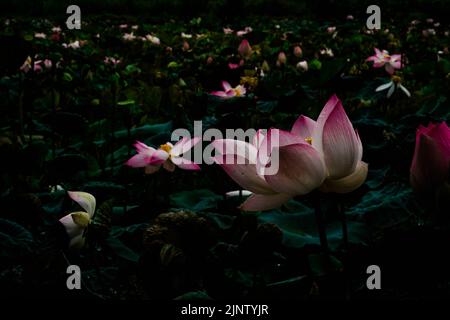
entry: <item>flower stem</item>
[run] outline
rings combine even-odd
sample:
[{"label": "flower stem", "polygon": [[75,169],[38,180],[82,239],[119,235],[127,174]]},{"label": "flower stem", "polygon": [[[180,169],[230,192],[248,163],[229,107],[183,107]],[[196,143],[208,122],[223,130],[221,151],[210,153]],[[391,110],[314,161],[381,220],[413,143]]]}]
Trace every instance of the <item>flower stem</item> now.
[{"label": "flower stem", "polygon": [[317,194],[316,196],[315,203],[315,208],[316,222],[318,230],[320,242],[322,249],[325,253],[328,253],[329,251],[328,243],[327,239],[326,228],[320,203],[320,198]]}]

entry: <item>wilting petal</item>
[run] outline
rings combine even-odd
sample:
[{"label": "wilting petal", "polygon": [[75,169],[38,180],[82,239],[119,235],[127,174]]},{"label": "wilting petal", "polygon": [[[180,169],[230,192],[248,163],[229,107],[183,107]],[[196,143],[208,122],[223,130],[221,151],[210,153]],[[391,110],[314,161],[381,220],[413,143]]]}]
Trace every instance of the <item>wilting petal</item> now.
[{"label": "wilting petal", "polygon": [[377,92],[383,91],[391,87],[392,85],[393,87],[393,82],[391,81],[385,84],[381,85],[374,90]]},{"label": "wilting petal", "polygon": [[397,86],[393,85],[389,88],[387,95],[387,98],[390,98],[394,92],[395,91],[395,87]]},{"label": "wilting petal", "polygon": [[90,194],[85,192],[73,191],[68,191],[68,194],[70,198],[76,202],[89,214],[89,215],[91,219],[94,214],[96,206],[96,200],[94,196]]},{"label": "wilting petal", "polygon": [[360,161],[357,166],[354,172],[346,177],[334,180],[330,179],[326,179],[320,188],[321,191],[325,192],[344,193],[348,193],[353,191],[360,187],[366,180],[368,171],[368,167],[367,163]]},{"label": "wilting petal", "polygon": [[201,170],[199,166],[195,163],[191,161],[181,157],[173,157],[171,160],[173,163],[174,164],[180,168],[186,170],[194,170],[196,171]]},{"label": "wilting petal", "polygon": [[152,155],[148,162],[149,165],[156,165],[164,163],[169,157],[169,153],[166,152],[166,151],[159,149],[158,148]]},{"label": "wilting petal", "polygon": [[239,208],[244,211],[257,211],[268,210],[273,209],[279,207],[288,201],[292,196],[285,194],[280,193],[276,194],[254,194],[249,197]]},{"label": "wilting petal", "polygon": [[409,97],[411,97],[411,95],[408,89],[405,88],[402,84],[398,84],[398,87]]},{"label": "wilting petal", "polygon": [[295,195],[303,195],[308,193],[320,186],[324,181],[326,174],[326,169],[320,154],[310,144],[294,144],[272,149],[271,166],[276,165],[273,160],[275,152],[278,152],[279,160],[278,173],[264,176],[270,187],[277,192]]},{"label": "wilting petal", "polygon": [[352,173],[355,169],[358,162],[360,144],[354,129],[339,99],[334,94],[329,100],[321,112],[317,121],[317,125],[313,133],[312,144],[323,156],[328,173],[331,179],[338,179],[346,176]]},{"label": "wilting petal", "polygon": [[303,139],[311,138],[315,127],[317,122],[313,120],[308,117],[301,115],[296,121],[293,126],[291,130],[291,133],[298,135]]},{"label": "wilting petal", "polygon": [[223,155],[214,157],[215,162],[220,165],[227,174],[238,184],[243,188],[255,193],[262,194],[268,194],[273,193],[273,191],[264,179],[256,173],[256,168],[255,164],[245,164],[245,159],[235,154],[232,159]]}]

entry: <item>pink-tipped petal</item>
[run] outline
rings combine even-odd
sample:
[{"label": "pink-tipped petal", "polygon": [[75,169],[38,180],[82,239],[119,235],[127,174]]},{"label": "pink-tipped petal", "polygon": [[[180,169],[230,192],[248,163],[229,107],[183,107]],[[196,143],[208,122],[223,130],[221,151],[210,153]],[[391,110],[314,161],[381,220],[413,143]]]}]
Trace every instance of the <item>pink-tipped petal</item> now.
[{"label": "pink-tipped petal", "polygon": [[267,195],[257,194],[252,194],[239,208],[244,211],[259,211],[268,210],[280,207],[282,205],[292,198],[292,196],[285,194],[271,194]]},{"label": "pink-tipped petal", "polygon": [[245,164],[245,159],[235,154],[230,161],[230,157],[227,157],[224,155],[214,157],[215,162],[220,165],[225,172],[239,185],[243,188],[255,193],[262,194],[268,194],[273,193],[273,191],[266,182],[261,176],[257,175],[256,170],[255,164]]},{"label": "pink-tipped petal", "polygon": [[152,165],[156,165],[164,163],[169,157],[169,155],[166,151],[159,149],[152,154],[152,155],[147,164]]},{"label": "pink-tipped petal", "polygon": [[[272,149],[272,158],[274,152],[278,152],[279,158],[279,162],[278,173],[271,175],[265,175],[265,178],[270,187],[276,192],[294,195],[304,195],[319,187],[324,181],[326,174],[326,169],[319,153],[309,144],[294,144]],[[271,165],[275,165],[272,159]]]},{"label": "pink-tipped petal", "polygon": [[91,218],[94,214],[96,206],[96,200],[94,196],[90,194],[85,192],[75,191],[68,191],[68,194],[71,199],[76,202],[88,213]]},{"label": "pink-tipped petal", "polygon": [[198,143],[202,140],[201,139],[200,137],[195,137],[191,139],[186,137],[184,137],[176,143],[172,149],[170,153],[175,156],[178,156],[183,154],[188,151]]},{"label": "pink-tipped petal", "polygon": [[314,131],[315,125],[316,127],[316,122],[308,117],[301,115],[296,121],[293,126],[291,130],[292,135],[293,134],[298,135],[303,139],[311,138]]},{"label": "pink-tipped petal", "polygon": [[354,171],[359,160],[360,150],[360,143],[349,119],[346,114],[341,102],[334,94],[329,100],[321,112],[317,121],[317,125],[312,138],[312,144],[323,156],[328,173],[331,179],[338,179],[346,176],[350,174]]},{"label": "pink-tipped petal", "polygon": [[126,166],[127,165],[134,168],[145,167],[148,163],[148,162],[151,157],[142,153],[139,153],[131,158],[126,162]]},{"label": "pink-tipped petal", "polygon": [[214,91],[210,93],[211,95],[219,97],[228,97],[226,92],[222,91]]},{"label": "pink-tipped petal", "polygon": [[253,145],[243,141],[231,139],[217,139],[212,142],[212,145],[217,153],[220,155],[237,155],[241,158],[247,160],[246,163],[256,164],[257,149]]},{"label": "pink-tipped petal", "polygon": [[191,161],[181,157],[173,157],[171,160],[176,166],[182,169],[186,170],[190,170],[197,171],[202,169],[195,163]]},{"label": "pink-tipped petal", "polygon": [[222,81],[222,87],[224,90],[226,92],[232,89],[231,84],[230,86],[229,82],[225,81]]},{"label": "pink-tipped petal", "polygon": [[351,192],[355,190],[361,186],[366,180],[368,171],[368,167],[367,163],[360,161],[357,166],[353,173],[345,177],[335,180],[330,179],[326,179],[320,188],[321,191],[326,192],[330,192],[342,194]]}]

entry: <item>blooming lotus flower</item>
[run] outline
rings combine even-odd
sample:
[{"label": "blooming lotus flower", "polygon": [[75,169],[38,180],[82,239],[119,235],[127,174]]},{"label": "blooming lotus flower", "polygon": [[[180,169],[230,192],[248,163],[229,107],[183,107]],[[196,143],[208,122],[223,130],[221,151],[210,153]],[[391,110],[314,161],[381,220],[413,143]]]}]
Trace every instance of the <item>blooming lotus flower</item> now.
[{"label": "blooming lotus flower", "polygon": [[222,81],[222,83],[223,91],[214,91],[210,94],[225,99],[234,97],[238,97],[245,96],[246,92],[245,86],[239,85],[234,88],[227,82],[226,81]]},{"label": "blooming lotus flower", "polygon": [[173,172],[176,166],[185,170],[200,170],[199,166],[193,162],[181,156],[184,154],[197,144],[201,140],[198,137],[191,139],[184,137],[174,145],[169,142],[160,146],[160,148],[156,149],[148,146],[141,142],[137,141],[134,145],[138,153],[138,154],[129,159],[126,163],[128,166],[135,167],[144,167],[146,174],[154,173],[160,169],[161,165],[168,171]]},{"label": "blooming lotus flower", "polygon": [[73,248],[81,248],[84,244],[85,240],[84,233],[90,222],[94,214],[96,205],[96,200],[94,196],[88,193],[84,192],[77,192],[69,191],[68,193],[71,199],[78,203],[84,210],[71,213],[61,218],[59,221],[64,227],[70,239],[70,243],[69,246]]},{"label": "blooming lotus flower", "polygon": [[[218,154],[214,159],[215,163],[221,166],[230,177],[243,188],[253,193],[239,208],[245,211],[256,211],[272,209],[280,206],[296,195],[303,195],[308,193],[321,185],[325,178],[325,167],[318,152],[309,144],[299,137],[287,132],[272,128],[265,136],[260,129],[255,136],[251,144],[243,141],[228,139],[215,140],[212,144]],[[274,153],[278,154],[279,167],[276,174],[269,174],[267,166],[271,161],[275,161]],[[274,136],[278,138],[275,144]]]},{"label": "blooming lotus flower", "polygon": [[328,48],[323,48],[325,49],[321,49],[320,52],[321,55],[325,55],[329,57],[334,57],[334,53],[333,53],[332,49]]},{"label": "blooming lotus flower", "polygon": [[187,34],[183,32],[182,31],[181,36],[183,39],[188,39],[192,38],[192,34]]},{"label": "blooming lotus flower", "polygon": [[401,62],[401,54],[399,54],[389,55],[389,52],[385,50],[381,51],[379,49],[375,48],[375,55],[374,55],[370,57],[365,61],[372,61],[374,62],[373,67],[375,68],[379,68],[384,66],[386,71],[390,74],[392,75],[395,71],[395,69],[399,69],[402,67]]},{"label": "blooming lotus flower", "polygon": [[430,124],[426,127],[421,126],[417,129],[414,155],[410,169],[410,181],[413,188],[416,192],[424,194],[433,194],[438,187],[449,179],[450,161],[450,130],[446,123],[443,122],[439,124]]},{"label": "blooming lotus flower", "polygon": [[245,58],[249,58],[250,57],[252,53],[252,49],[249,43],[245,38],[240,44],[238,48],[238,52],[241,56]]},{"label": "blooming lotus flower", "polygon": [[229,69],[234,70],[234,69],[238,69],[240,66],[239,64],[233,63],[229,63],[228,65]]},{"label": "blooming lotus flower", "polygon": [[392,76],[392,80],[389,82],[385,84],[381,85],[375,89],[376,92],[385,91],[383,90],[388,90],[387,94],[387,98],[390,98],[396,89],[400,89],[409,97],[411,97],[409,90],[404,87],[401,83],[401,78],[397,76]]},{"label": "blooming lotus flower", "polygon": [[346,193],[353,191],[360,187],[366,179],[368,170],[368,165],[362,161],[363,147],[358,134],[353,128],[352,124],[347,116],[340,100],[334,94],[325,105],[316,121],[302,115],[297,119],[292,128],[291,133],[298,136],[311,145],[319,154],[326,168],[326,178],[320,189],[325,192]]}]

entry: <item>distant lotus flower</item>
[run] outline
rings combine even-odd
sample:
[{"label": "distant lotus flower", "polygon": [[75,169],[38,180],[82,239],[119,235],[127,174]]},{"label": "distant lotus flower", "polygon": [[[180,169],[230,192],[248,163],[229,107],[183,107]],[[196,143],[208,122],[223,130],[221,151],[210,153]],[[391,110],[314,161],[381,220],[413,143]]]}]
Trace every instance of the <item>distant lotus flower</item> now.
[{"label": "distant lotus flower", "polygon": [[390,98],[396,89],[400,89],[409,97],[411,97],[409,90],[404,87],[401,83],[401,78],[397,76],[392,76],[391,81],[385,84],[381,85],[375,89],[376,92],[385,91],[383,90],[388,90],[387,94],[387,98]]},{"label": "distant lotus flower", "polygon": [[119,27],[120,29],[124,29],[128,28],[128,24],[123,24],[119,25]]},{"label": "distant lotus flower", "polygon": [[51,69],[52,67],[52,61],[48,59],[45,59],[43,62],[46,69]]},{"label": "distant lotus flower", "polygon": [[300,46],[296,46],[293,51],[294,55],[298,58],[300,58],[302,55],[302,50]]},{"label": "distant lotus flower", "polygon": [[149,34],[144,37],[142,37],[143,42],[144,41],[148,41],[155,45],[160,45],[160,39],[157,37]]},{"label": "distant lotus flower", "polygon": [[35,33],[34,37],[38,39],[46,39],[47,35],[44,33]]},{"label": "distant lotus flower", "polygon": [[78,40],[75,41],[68,44],[64,43],[61,45],[65,48],[79,49],[81,46],[81,42]]},{"label": "distant lotus flower", "polygon": [[229,63],[228,65],[229,69],[234,70],[234,69],[238,69],[240,66],[239,64],[233,63]]},{"label": "distant lotus flower", "polygon": [[53,27],[51,30],[53,31],[51,32],[58,33],[59,33],[63,30],[58,26],[57,27]]},{"label": "distant lotus flower", "polygon": [[254,30],[250,27],[247,27],[243,30],[237,31],[237,36],[241,37],[247,34],[252,32]]},{"label": "distant lotus flower", "polygon": [[444,122],[438,124],[434,124],[430,123],[427,127],[419,126],[416,133],[416,138],[415,149],[410,171],[410,181],[414,190],[419,193],[433,195],[435,190],[449,179],[450,167],[450,130],[446,123]]},{"label": "distant lotus flower", "polygon": [[240,97],[245,96],[246,92],[245,86],[239,85],[234,88],[227,82],[226,81],[222,81],[222,83],[223,91],[214,91],[209,94],[225,99],[226,99],[234,97]]},{"label": "distant lotus flower", "polygon": [[183,32],[181,33],[181,37],[185,39],[189,39],[193,37],[192,36],[191,34],[187,34]]},{"label": "distant lotus flower", "polygon": [[277,59],[277,66],[280,66],[286,64],[287,58],[285,53],[284,52],[280,52]]},{"label": "distant lotus flower", "polygon": [[132,41],[136,39],[136,37],[133,32],[129,33],[126,33],[122,36],[123,40],[128,41]]},{"label": "distant lotus flower", "polygon": [[104,62],[105,64],[116,65],[120,63],[121,61],[122,60],[116,59],[113,57],[105,57]]},{"label": "distant lotus flower", "polygon": [[332,49],[328,48],[323,48],[325,49],[321,49],[320,52],[321,55],[325,55],[329,57],[334,57],[334,53],[333,53]]},{"label": "distant lotus flower", "polygon": [[70,239],[70,247],[79,249],[84,245],[85,239],[83,235],[86,229],[90,223],[95,211],[96,205],[96,200],[94,196],[88,193],[84,192],[77,192],[69,191],[68,193],[71,199],[78,203],[85,211],[80,211],[71,213],[61,218],[59,221],[65,228],[66,232]]},{"label": "distant lotus flower", "polygon": [[241,56],[245,58],[249,58],[250,57],[252,53],[252,49],[248,41],[249,40],[243,39],[238,48],[238,52]]},{"label": "distant lotus flower", "polygon": [[130,28],[133,30],[138,30],[139,26],[138,25],[134,25]]},{"label": "distant lotus flower", "polygon": [[231,34],[235,31],[230,28],[226,27],[227,28],[223,28],[224,35],[225,34],[229,35],[227,34]]},{"label": "distant lotus flower", "polygon": [[362,161],[363,147],[357,131],[353,127],[351,122],[346,114],[341,102],[334,94],[328,101],[322,110],[316,122],[315,121],[303,115],[299,117],[292,127],[291,133],[299,136],[317,150],[325,164],[327,176],[320,188],[323,192],[347,193],[355,190],[361,186],[366,180],[368,169],[368,164]]},{"label": "distant lotus flower", "polygon": [[411,25],[415,25],[413,26],[420,24],[420,21],[418,20],[412,20],[411,23]]},{"label": "distant lotus flower", "polygon": [[426,19],[426,22],[430,24],[431,24],[435,21],[433,20],[435,19],[430,18]]},{"label": "distant lotus flower", "polygon": [[436,35],[436,31],[434,29],[430,28],[428,29],[426,29],[422,31],[423,36],[426,37],[432,36]]},{"label": "distant lotus flower", "polygon": [[190,50],[190,46],[188,42],[186,41],[183,42],[182,50],[184,51],[188,51]]},{"label": "distant lotus flower", "polygon": [[350,20],[354,20],[354,16],[352,15],[347,15],[346,19],[352,21]]},{"label": "distant lotus flower", "polygon": [[373,67],[375,68],[379,68],[384,66],[386,71],[390,74],[392,75],[395,71],[395,69],[401,69],[402,65],[401,64],[401,54],[398,54],[390,55],[388,51],[385,50],[381,51],[379,49],[375,48],[375,55],[369,57],[366,61],[373,61]]},{"label": "distant lotus flower", "polygon": [[302,61],[298,62],[296,66],[297,68],[298,69],[303,71],[307,71],[308,69],[308,65],[307,61],[303,60],[305,61]]},{"label": "distant lotus flower", "polygon": [[335,26],[331,26],[327,28],[327,32],[330,33],[334,33],[336,31],[336,27]]},{"label": "distant lotus flower", "polygon": [[209,65],[213,63],[214,59],[210,56],[209,56],[206,61],[206,64]]},{"label": "distant lotus flower", "polygon": [[168,171],[173,172],[176,166],[185,170],[200,170],[199,166],[193,162],[181,156],[184,154],[197,144],[201,139],[197,137],[192,139],[184,137],[174,145],[168,142],[168,143],[161,145],[159,149],[155,149],[144,144],[144,143],[137,141],[135,145],[138,154],[129,159],[126,164],[132,167],[145,167],[145,174],[151,174],[159,170],[161,166]]}]

